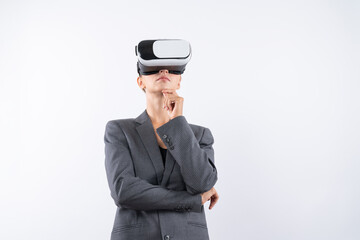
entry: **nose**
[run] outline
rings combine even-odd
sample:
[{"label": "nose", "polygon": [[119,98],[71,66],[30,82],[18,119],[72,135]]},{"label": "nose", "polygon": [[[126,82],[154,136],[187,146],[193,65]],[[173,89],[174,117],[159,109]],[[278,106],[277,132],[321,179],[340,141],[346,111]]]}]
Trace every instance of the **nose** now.
[{"label": "nose", "polygon": [[169,73],[167,69],[162,69],[158,71],[160,72],[158,73]]}]

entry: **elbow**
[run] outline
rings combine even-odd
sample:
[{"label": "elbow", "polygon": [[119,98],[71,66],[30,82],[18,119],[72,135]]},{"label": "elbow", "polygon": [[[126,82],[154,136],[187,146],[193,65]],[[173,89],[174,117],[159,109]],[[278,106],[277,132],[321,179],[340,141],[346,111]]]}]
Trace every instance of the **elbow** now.
[{"label": "elbow", "polygon": [[111,196],[114,202],[117,207],[122,208],[123,206],[124,200],[120,198],[118,194],[114,191],[112,191],[111,194]]},{"label": "elbow", "polygon": [[122,208],[123,207],[118,201],[114,200],[115,205],[119,208]]},{"label": "elbow", "polygon": [[200,191],[205,192],[206,192],[213,188],[216,183],[218,179],[217,172],[215,168],[213,172],[213,173],[207,177],[207,179],[203,182],[201,186]]},{"label": "elbow", "polygon": [[124,190],[124,185],[122,180],[120,180],[113,184],[113,188],[111,190],[111,196],[113,199],[116,206],[120,208],[126,208],[128,201],[127,197],[128,198],[123,190]]},{"label": "elbow", "polygon": [[190,186],[189,184],[186,184],[186,190],[191,194],[200,194],[208,191],[212,189],[216,183],[218,179],[217,173],[216,168],[211,175],[210,175],[202,181],[195,182],[197,183]]},{"label": "elbow", "polygon": [[198,186],[197,190],[201,192],[201,193],[206,192],[213,188],[216,183],[218,179],[217,173],[217,169],[214,163],[214,160],[208,159],[210,164],[212,168],[210,169],[208,169],[207,174],[204,176],[203,176],[202,180],[198,182]]},{"label": "elbow", "polygon": [[128,202],[124,197],[120,197],[120,195],[114,194],[112,197],[116,206],[119,208],[129,208]]}]

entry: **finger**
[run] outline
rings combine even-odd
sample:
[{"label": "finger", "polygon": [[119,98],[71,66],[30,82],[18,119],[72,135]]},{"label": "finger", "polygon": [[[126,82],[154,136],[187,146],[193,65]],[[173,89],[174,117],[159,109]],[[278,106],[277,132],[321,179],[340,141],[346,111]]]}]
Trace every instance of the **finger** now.
[{"label": "finger", "polygon": [[176,89],[167,88],[162,90],[164,93],[164,91],[167,92],[174,92],[175,90]]},{"label": "finger", "polygon": [[209,208],[210,210],[214,207],[215,203],[216,203],[214,198],[212,198],[210,204]]},{"label": "finger", "polygon": [[172,108],[172,110],[175,109],[175,105],[176,107],[175,103],[176,105],[175,101],[171,101],[170,99],[171,110]]},{"label": "finger", "polygon": [[165,93],[166,97],[167,98],[173,102],[175,102],[179,99],[181,98],[178,96],[172,95]]},{"label": "finger", "polygon": [[212,199],[209,206],[210,211],[212,209],[214,205],[214,201]]},{"label": "finger", "polygon": [[178,95],[175,90],[171,89],[167,89],[169,90],[162,90],[163,93],[168,93],[166,94],[173,95],[178,96]]},{"label": "finger", "polygon": [[168,99],[166,96],[164,101],[165,107],[165,108],[168,112],[169,108],[170,110],[169,106]]},{"label": "finger", "polygon": [[168,97],[167,103],[170,111],[174,110],[172,108],[172,106],[171,101]]},{"label": "finger", "polygon": [[173,97],[169,97],[169,104],[171,108],[171,110],[173,110],[175,106],[175,101]]},{"label": "finger", "polygon": [[163,109],[167,110],[166,109],[166,98],[164,98],[163,103]]},{"label": "finger", "polygon": [[175,109],[176,103],[180,98],[179,96],[172,94],[170,94],[166,92],[163,93],[165,100],[166,98],[166,106],[167,106],[169,110],[173,111],[174,107]]},{"label": "finger", "polygon": [[212,198],[211,203],[209,209],[213,208],[217,202],[219,198],[219,196],[217,193],[213,195]]},{"label": "finger", "polygon": [[167,110],[166,107],[166,100],[167,98],[165,94],[162,95],[164,96],[163,103],[163,109]]},{"label": "finger", "polygon": [[169,108],[168,99],[169,99],[166,93],[163,93],[164,99],[165,110],[168,110]]},{"label": "finger", "polygon": [[213,194],[211,196],[211,203],[209,207],[210,210],[215,204],[217,200],[215,199],[218,197],[217,193],[215,189],[213,189]]}]

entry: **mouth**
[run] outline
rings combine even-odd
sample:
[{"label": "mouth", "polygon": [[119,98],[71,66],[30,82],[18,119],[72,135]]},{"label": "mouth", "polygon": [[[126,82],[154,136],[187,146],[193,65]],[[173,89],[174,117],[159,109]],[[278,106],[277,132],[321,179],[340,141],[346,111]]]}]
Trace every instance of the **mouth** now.
[{"label": "mouth", "polygon": [[161,77],[156,80],[158,81],[159,80],[170,81],[167,77]]}]

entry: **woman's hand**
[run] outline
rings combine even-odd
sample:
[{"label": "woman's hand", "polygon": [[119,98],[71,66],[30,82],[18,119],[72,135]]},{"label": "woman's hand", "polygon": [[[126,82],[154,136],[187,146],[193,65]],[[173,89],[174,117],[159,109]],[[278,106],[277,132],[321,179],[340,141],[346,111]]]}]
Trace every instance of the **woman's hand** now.
[{"label": "woman's hand", "polygon": [[211,202],[209,207],[210,211],[214,206],[218,200],[219,198],[219,196],[217,192],[214,187],[212,188],[208,191],[201,194],[202,198],[202,206],[206,201],[211,200]]},{"label": "woman's hand", "polygon": [[175,90],[176,89],[163,89],[162,91],[165,101],[164,99],[163,107],[168,113],[170,117],[170,119],[172,119],[183,114],[183,104],[184,98],[179,96],[178,95]]}]

